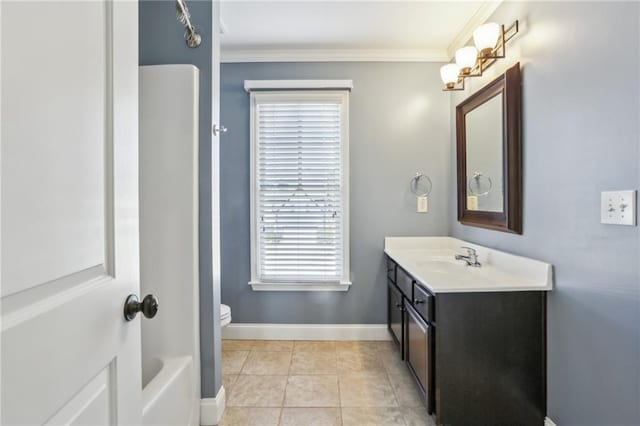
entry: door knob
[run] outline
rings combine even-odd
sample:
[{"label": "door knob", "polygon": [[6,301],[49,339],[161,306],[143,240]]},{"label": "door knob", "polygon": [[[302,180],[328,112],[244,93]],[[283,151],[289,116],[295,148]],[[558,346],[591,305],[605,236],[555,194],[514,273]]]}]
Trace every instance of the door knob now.
[{"label": "door knob", "polygon": [[159,307],[159,302],[156,296],[149,294],[143,298],[142,302],[139,302],[138,297],[134,294],[130,294],[127,298],[124,305],[124,316],[126,321],[130,321],[134,319],[138,312],[142,312],[145,317],[149,319],[155,317]]},{"label": "door knob", "polygon": [[212,129],[214,136],[216,136],[222,133],[226,133],[227,132],[227,128],[224,126],[216,124],[214,124]]}]

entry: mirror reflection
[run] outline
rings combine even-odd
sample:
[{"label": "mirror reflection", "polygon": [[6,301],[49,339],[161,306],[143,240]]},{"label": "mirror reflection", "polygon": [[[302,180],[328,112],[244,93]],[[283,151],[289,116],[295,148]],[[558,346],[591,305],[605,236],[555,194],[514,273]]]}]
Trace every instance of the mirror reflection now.
[{"label": "mirror reflection", "polygon": [[466,138],[466,175],[467,183],[466,187],[467,205],[468,210],[495,212],[504,212],[503,188],[503,95],[500,91],[497,95],[468,112],[465,116]]}]

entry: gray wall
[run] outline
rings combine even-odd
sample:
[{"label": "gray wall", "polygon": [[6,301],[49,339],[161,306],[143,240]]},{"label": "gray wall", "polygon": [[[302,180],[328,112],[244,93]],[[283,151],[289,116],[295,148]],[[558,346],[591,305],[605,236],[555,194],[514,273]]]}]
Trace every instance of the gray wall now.
[{"label": "gray wall", "polygon": [[[599,224],[600,191],[638,188],[640,184],[639,166],[640,76],[639,56],[640,46],[639,3],[508,2],[502,5],[490,20],[509,24],[515,19],[523,20],[523,32],[508,47],[509,56],[497,68],[509,66],[519,60],[522,64],[523,92],[524,202],[524,234],[520,236],[468,227],[453,222],[451,231],[454,236],[484,245],[550,262],[555,266],[555,289],[548,296],[548,416],[559,425],[640,425],[640,278],[638,269],[640,233],[638,228]],[[472,81],[473,87],[465,93],[454,95],[454,106],[501,70],[496,68],[484,81]],[[455,206],[455,194],[451,191],[452,212]],[[455,171],[455,154],[452,150],[451,163]],[[456,136],[452,130],[452,148]]]},{"label": "gray wall", "polygon": [[200,113],[199,130],[200,135],[199,154],[199,216],[200,238],[199,246],[200,306],[201,381],[202,397],[214,397],[221,381],[219,347],[216,355],[214,349],[214,324],[219,323],[213,314],[213,302],[211,220],[211,126],[212,40],[211,36],[212,18],[212,0],[202,0],[189,3],[193,23],[202,35],[202,43],[198,49],[191,49],[186,46],[183,36],[184,30],[176,20],[175,3],[171,1],[150,1],[142,0],[139,6],[139,65],[176,64],[193,64],[200,69],[200,96],[199,109]]},{"label": "gray wall", "polygon": [[[230,130],[221,140],[221,200],[222,302],[231,306],[233,322],[245,323],[386,323],[386,285],[383,264],[383,236],[445,235],[450,225],[449,195],[451,190],[449,172],[449,95],[441,91],[438,64],[382,63],[263,63],[259,64],[223,64],[221,81],[222,121]],[[350,161],[351,265],[352,288],[347,292],[254,292],[247,283],[250,279],[249,114],[249,96],[243,89],[244,79],[352,79],[355,86],[350,98]],[[409,183],[416,171],[428,172],[433,182],[429,214],[415,214],[416,198],[409,192]]]}]

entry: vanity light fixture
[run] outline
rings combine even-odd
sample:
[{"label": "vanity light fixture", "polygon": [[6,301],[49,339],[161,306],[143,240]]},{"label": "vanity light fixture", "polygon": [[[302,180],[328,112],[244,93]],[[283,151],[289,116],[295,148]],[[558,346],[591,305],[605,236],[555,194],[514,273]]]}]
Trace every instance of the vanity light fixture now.
[{"label": "vanity light fixture", "polygon": [[479,57],[487,57],[491,55],[495,46],[496,46],[501,33],[501,27],[496,23],[487,23],[477,28],[473,33],[473,37],[474,43],[479,52]]},{"label": "vanity light fixture", "polygon": [[[459,67],[455,64],[451,63],[441,67],[440,72],[441,78],[447,89],[448,90],[455,90],[456,83],[458,82],[459,74]],[[462,88],[457,90],[463,90]]]},{"label": "vanity light fixture", "polygon": [[475,68],[478,56],[478,52],[476,48],[472,46],[468,46],[458,49],[455,53],[455,60],[456,64],[460,70],[460,76],[469,76],[473,68]]},{"label": "vanity light fixture", "polygon": [[[519,28],[518,19],[506,29],[504,25],[499,25],[495,23],[488,23],[479,27],[474,31],[473,36],[475,46],[466,46],[459,49],[455,52],[455,64],[448,64],[441,67],[441,77],[445,85],[444,91],[464,90],[464,80],[469,77],[477,77],[482,76],[484,71],[490,67],[498,59],[505,57],[505,44],[515,36]],[[453,82],[453,69],[452,65],[460,71],[457,77]]]}]

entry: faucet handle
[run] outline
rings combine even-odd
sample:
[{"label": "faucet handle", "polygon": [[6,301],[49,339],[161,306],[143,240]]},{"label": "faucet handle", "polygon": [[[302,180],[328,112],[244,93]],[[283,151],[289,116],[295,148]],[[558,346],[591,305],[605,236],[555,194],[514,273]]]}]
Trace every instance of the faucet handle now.
[{"label": "faucet handle", "polygon": [[471,247],[466,246],[462,246],[459,248],[466,249],[469,255],[474,254],[472,255],[476,255],[477,254],[476,249],[475,249]]}]

